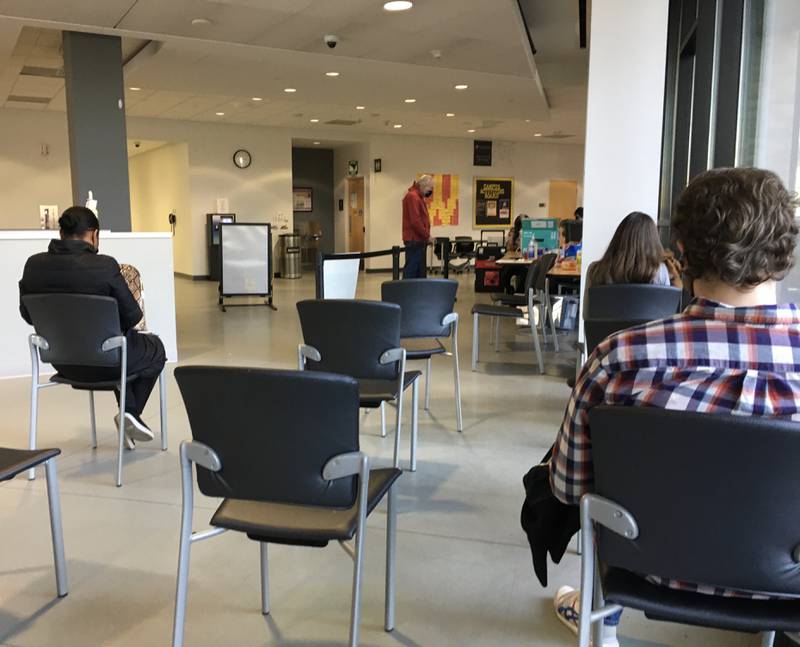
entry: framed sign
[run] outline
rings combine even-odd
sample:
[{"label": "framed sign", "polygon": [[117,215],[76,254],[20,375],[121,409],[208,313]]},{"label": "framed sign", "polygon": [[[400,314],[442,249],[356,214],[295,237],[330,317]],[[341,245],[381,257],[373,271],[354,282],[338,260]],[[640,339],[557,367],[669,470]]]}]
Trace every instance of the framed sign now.
[{"label": "framed sign", "polygon": [[512,220],[513,178],[487,178],[475,177],[474,182],[474,228],[495,227],[510,227]]},{"label": "framed sign", "polygon": [[357,160],[349,160],[348,163],[348,176],[353,177],[358,175],[359,165]]},{"label": "framed sign", "polygon": [[492,166],[492,140],[474,140],[473,145],[473,166]]},{"label": "framed sign", "polygon": [[375,158],[374,161],[374,172],[379,174],[382,170],[382,162],[381,158]]},{"label": "framed sign", "polygon": [[313,212],[313,201],[312,203],[313,192],[312,188],[302,187],[295,187],[293,190],[293,211],[300,212]]}]

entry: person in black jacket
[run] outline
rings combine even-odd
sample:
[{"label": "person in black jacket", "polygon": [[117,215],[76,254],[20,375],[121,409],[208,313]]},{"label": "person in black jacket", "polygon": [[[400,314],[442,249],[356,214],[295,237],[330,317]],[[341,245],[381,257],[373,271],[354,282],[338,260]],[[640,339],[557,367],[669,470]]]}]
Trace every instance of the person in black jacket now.
[{"label": "person in black jacket", "polygon": [[[138,378],[126,385],[125,428],[127,447],[133,449],[135,440],[153,440],[153,433],[140,417],[166,360],[164,346],[156,335],[138,333],[134,328],[144,315],[121,274],[117,261],[109,256],[98,254],[99,242],[99,222],[92,210],[79,206],[67,208],[59,219],[60,239],[51,240],[48,251],[31,256],[27,261],[19,284],[20,296],[20,313],[27,323],[32,324],[31,318],[21,299],[26,294],[59,293],[71,293],[110,296],[117,301],[121,326],[127,340],[127,374],[137,374]],[[65,365],[55,365],[56,370],[69,379],[81,381],[100,381],[118,379],[119,370],[111,368]]]}]

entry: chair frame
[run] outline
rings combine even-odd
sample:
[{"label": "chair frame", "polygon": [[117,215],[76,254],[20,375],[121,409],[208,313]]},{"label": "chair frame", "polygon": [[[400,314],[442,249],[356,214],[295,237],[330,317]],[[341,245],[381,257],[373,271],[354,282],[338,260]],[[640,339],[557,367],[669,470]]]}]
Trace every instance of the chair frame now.
[{"label": "chair frame", "polygon": [[[218,473],[222,468],[221,460],[214,450],[205,444],[195,441],[183,441],[180,447],[180,456],[182,491],[181,529],[172,643],[173,647],[183,647],[188,585],[190,552],[192,543],[216,537],[228,531],[224,528],[212,528],[197,532],[193,532],[194,489],[193,480],[193,463]],[[357,647],[360,633],[362,579],[364,555],[364,535],[366,527],[369,480],[369,457],[362,452],[350,452],[332,457],[324,466],[322,476],[328,481],[358,475],[359,483],[357,498],[358,517],[353,544],[338,541],[342,548],[352,558],[354,565],[349,646]],[[397,525],[396,494],[394,483],[387,492],[386,569],[384,629],[391,633],[395,625]],[[261,610],[264,615],[270,614],[268,552],[268,544],[260,541]]]},{"label": "chair frame", "polygon": [[[395,363],[399,363],[397,395],[395,399],[396,415],[393,466],[400,469],[400,462],[399,458],[401,437],[403,406],[404,385],[406,362],[406,350],[402,348],[393,348],[382,352],[378,362],[383,365]],[[412,383],[412,415],[409,469],[413,472],[416,471],[416,460],[418,433],[419,397],[419,380],[415,379]],[[321,361],[322,355],[315,347],[305,344],[298,344],[298,369],[302,371],[306,370],[306,360]],[[385,414],[384,401],[380,406],[382,429],[382,435],[385,436]]]},{"label": "chair frame", "polygon": [[[580,517],[581,527],[579,539],[581,562],[580,614],[578,628],[578,647],[590,647],[590,644],[601,645],[603,640],[603,619],[620,611],[624,608],[617,604],[607,604],[604,598],[599,573],[599,566],[595,537],[595,523],[602,526],[628,540],[633,541],[639,537],[639,529],[636,520],[628,510],[610,499],[593,494],[587,494],[580,498]],[[772,647],[776,632],[763,632],[762,637],[762,647]]]},{"label": "chair frame", "polygon": [[[119,349],[121,355],[119,383],[120,387],[118,437],[118,450],[116,476],[116,486],[121,488],[124,441],[126,390],[128,380],[127,371],[127,339],[123,334],[106,339],[102,344],[101,351],[108,352]],[[41,335],[31,334],[29,338],[32,371],[31,376],[30,422],[29,431],[29,449],[36,450],[38,423],[38,394],[41,389],[59,385],[57,382],[40,382],[40,361],[39,350],[50,350],[49,342]],[[167,432],[166,397],[166,368],[159,376],[161,450],[166,451],[168,447]],[[92,448],[96,449],[98,445],[96,427],[94,391],[89,389],[89,401],[91,425]],[[28,473],[28,480],[35,480],[35,468],[31,468]]]}]

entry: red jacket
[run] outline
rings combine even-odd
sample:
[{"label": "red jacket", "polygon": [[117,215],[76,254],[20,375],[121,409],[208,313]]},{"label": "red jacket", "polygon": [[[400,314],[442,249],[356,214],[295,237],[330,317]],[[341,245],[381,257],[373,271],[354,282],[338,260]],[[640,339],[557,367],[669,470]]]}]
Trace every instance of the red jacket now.
[{"label": "red jacket", "polygon": [[427,205],[421,193],[416,185],[412,185],[408,190],[403,199],[403,212],[402,231],[403,241],[416,241],[427,242],[430,238],[430,221]]}]

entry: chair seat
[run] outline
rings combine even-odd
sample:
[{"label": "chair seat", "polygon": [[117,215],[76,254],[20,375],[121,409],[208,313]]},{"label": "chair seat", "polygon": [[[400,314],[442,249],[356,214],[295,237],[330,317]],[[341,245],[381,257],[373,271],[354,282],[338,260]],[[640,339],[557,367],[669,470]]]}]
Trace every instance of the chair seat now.
[{"label": "chair seat", "polygon": [[437,338],[406,338],[401,340],[401,345],[406,351],[406,356],[407,360],[422,359],[427,359],[433,355],[446,353],[446,349]]},{"label": "chair seat", "polygon": [[522,313],[516,307],[492,305],[493,304],[477,303],[472,308],[471,313],[474,314],[502,317],[522,317]]},{"label": "chair seat", "polygon": [[[331,540],[348,540],[354,536],[358,517],[358,505],[345,509],[235,499],[225,499],[210,521],[212,526],[244,532],[252,539],[263,542],[323,547]],[[395,481],[403,473],[399,468],[370,469],[368,493],[367,514],[371,513]]]},{"label": "chair seat", "polygon": [[[359,403],[361,407],[370,408],[375,408],[380,406],[382,402],[394,400],[397,396],[397,380],[367,379],[358,379],[359,391]],[[407,388],[417,379],[421,376],[421,371],[408,371],[404,374],[403,391]]]},{"label": "chair seat", "polygon": [[[113,380],[89,382],[73,380],[69,379],[58,373],[50,377],[50,382],[68,385],[77,390],[96,391],[110,391],[119,387],[119,380]],[[134,373],[127,376],[127,381],[131,382],[138,378],[138,374]]]},{"label": "chair seat", "polygon": [[603,591],[607,602],[643,611],[649,619],[738,631],[755,632],[779,630],[784,631],[800,631],[800,600],[757,600],[709,595],[695,592],[677,590],[650,583],[640,576],[619,568],[610,568],[602,575]]},{"label": "chair seat", "polygon": [[49,449],[29,450],[16,449],[0,447],[0,481],[8,480],[13,478],[17,475],[31,468],[41,464],[61,453],[60,449],[53,448]]}]

